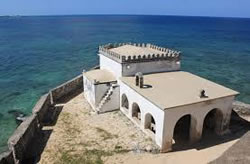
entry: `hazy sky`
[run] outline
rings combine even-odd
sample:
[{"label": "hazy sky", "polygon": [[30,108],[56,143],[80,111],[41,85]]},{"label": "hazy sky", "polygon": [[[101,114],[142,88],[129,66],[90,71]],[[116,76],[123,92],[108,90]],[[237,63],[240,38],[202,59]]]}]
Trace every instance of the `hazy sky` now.
[{"label": "hazy sky", "polygon": [[57,15],[80,14],[126,14],[167,15],[181,15],[204,16],[211,16],[234,17],[246,17],[250,18],[250,0],[0,0],[0,15]]}]

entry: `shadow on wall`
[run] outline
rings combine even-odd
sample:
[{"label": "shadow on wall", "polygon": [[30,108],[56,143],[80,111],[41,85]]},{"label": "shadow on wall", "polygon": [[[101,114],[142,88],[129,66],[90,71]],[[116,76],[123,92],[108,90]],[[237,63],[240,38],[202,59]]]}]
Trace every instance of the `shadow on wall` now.
[{"label": "shadow on wall", "polygon": [[[39,134],[36,136],[38,136],[32,143],[28,149],[31,154],[27,154],[28,157],[32,157],[31,158],[27,158],[23,161],[22,162],[26,164],[31,164],[39,162],[40,160],[41,155],[45,148],[52,132],[54,131],[52,130],[41,130]],[[80,89],[68,95],[61,98],[56,102],[59,104],[55,106],[53,110],[53,114],[49,117],[47,117],[48,119],[44,121],[44,126],[55,126],[59,116],[63,108],[64,104],[65,104],[73,98],[79,95],[82,91],[81,89]]]},{"label": "shadow on wall", "polygon": [[[230,131],[229,133],[222,136],[216,135],[212,125],[207,127],[204,127],[202,138],[199,143],[193,144],[188,143],[190,142],[182,142],[179,144],[174,144],[172,148],[173,148],[173,151],[179,151],[191,149],[195,149],[199,150],[203,149],[217,145],[231,141],[237,139],[241,137],[250,130],[250,122],[249,122],[241,117],[239,116],[240,115],[233,110],[232,111],[229,129]],[[180,126],[187,127],[186,124],[181,124],[180,122]]]},{"label": "shadow on wall", "polygon": [[64,104],[77,95],[83,90],[83,86],[82,75],[80,75],[53,89],[48,93],[42,96],[38,101],[32,110],[32,115],[28,117],[18,127],[10,138],[9,137],[8,144],[9,150],[2,154],[0,154],[0,164],[11,163],[23,163],[27,164],[32,163],[36,163],[39,161],[41,153],[42,153],[53,130],[44,130],[42,126],[52,126],[56,124],[59,115],[62,110]]},{"label": "shadow on wall", "polygon": [[59,104],[65,104],[70,101],[70,100],[78,95],[82,92],[83,92],[83,89],[81,88],[76,90],[75,90],[69,94],[60,98],[56,103]]},{"label": "shadow on wall", "polygon": [[[44,150],[44,149],[46,146],[51,134],[52,134],[53,130],[51,129],[40,129],[36,134],[29,145],[28,144],[27,150],[29,150],[30,151],[26,151],[25,155],[22,160],[21,163],[29,164],[33,164],[39,162],[41,155]],[[52,107],[53,113],[45,120],[44,121],[43,126],[54,126],[56,123],[61,111],[62,111],[63,106],[59,106],[57,107]]]}]

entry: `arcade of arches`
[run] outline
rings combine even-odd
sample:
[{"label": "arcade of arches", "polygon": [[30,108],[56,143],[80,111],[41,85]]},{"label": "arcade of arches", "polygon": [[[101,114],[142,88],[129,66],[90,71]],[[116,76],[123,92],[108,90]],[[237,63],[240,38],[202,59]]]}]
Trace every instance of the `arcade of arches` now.
[{"label": "arcade of arches", "polygon": [[[146,109],[144,105],[136,102],[131,99],[130,101],[126,94],[122,94],[121,99],[121,108],[125,109],[126,115],[148,134],[156,140],[158,139],[159,146],[161,146],[163,152],[168,152],[166,151],[172,150],[172,146],[177,148],[180,145],[186,145],[197,142],[202,139],[208,137],[212,135],[220,135],[221,132],[223,132],[223,121],[230,119],[230,116],[226,117],[224,114],[231,110],[228,110],[225,107],[222,111],[220,108],[214,108],[203,110],[200,114],[193,113],[182,115],[181,114],[179,119],[174,112],[169,115],[164,115],[164,119],[171,119],[176,121],[169,124],[166,121],[166,124],[161,124],[161,122],[157,122],[157,117],[150,112],[150,110]],[[173,115],[173,119],[171,118]],[[159,141],[160,137],[160,143]]]}]

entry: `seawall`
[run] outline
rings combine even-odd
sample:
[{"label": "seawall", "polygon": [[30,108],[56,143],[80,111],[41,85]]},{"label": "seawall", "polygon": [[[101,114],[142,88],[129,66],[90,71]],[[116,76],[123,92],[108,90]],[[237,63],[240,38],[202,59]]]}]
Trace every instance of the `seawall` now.
[{"label": "seawall", "polygon": [[0,155],[0,164],[23,163],[24,159],[26,161],[30,159],[34,159],[36,154],[30,149],[32,144],[33,144],[34,140],[38,139],[41,132],[42,127],[49,122],[54,121],[50,119],[52,119],[55,112],[55,104],[59,102],[74,93],[78,91],[83,91],[83,80],[82,75],[80,75],[70,80],[51,90],[46,94],[40,97],[40,98],[32,110],[32,114],[23,122],[20,124],[9,139],[8,142],[8,148],[9,150],[1,154]]}]

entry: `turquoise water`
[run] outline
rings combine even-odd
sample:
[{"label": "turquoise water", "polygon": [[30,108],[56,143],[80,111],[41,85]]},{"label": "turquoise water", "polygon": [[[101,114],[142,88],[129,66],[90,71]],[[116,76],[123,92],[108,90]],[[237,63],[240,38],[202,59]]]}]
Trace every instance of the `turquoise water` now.
[{"label": "turquoise water", "polygon": [[250,103],[250,19],[216,18],[194,17],[147,16],[49,16],[45,17],[0,17],[0,152],[6,149],[6,143],[8,138],[13,132],[17,126],[14,117],[7,111],[14,110],[21,110],[26,114],[30,114],[32,108],[41,95],[45,94],[50,89],[67,80],[81,73],[83,69],[87,69],[98,64],[97,49],[98,45],[110,42],[148,42],[166,47],[177,49],[183,52],[182,63],[182,69],[194,73],[241,92],[239,100]]}]

